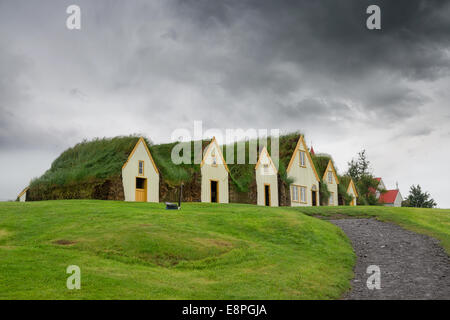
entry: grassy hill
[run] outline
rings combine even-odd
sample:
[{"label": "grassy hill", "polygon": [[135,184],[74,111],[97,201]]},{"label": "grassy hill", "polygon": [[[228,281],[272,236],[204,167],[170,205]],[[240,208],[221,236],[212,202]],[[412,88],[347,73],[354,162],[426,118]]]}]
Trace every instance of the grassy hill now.
[{"label": "grassy hill", "polygon": [[[166,211],[161,204],[90,200],[69,200],[19,203],[0,203],[0,299],[337,299],[348,289],[355,257],[348,240],[340,229],[325,221],[310,217],[290,208],[269,208],[237,204],[224,205],[193,203],[184,204],[181,211]],[[66,267],[77,264],[81,269],[81,290],[67,290],[66,285]]]},{"label": "grassy hill", "polygon": [[[371,217],[398,224],[407,229],[437,238],[450,255],[450,210],[410,208],[396,208],[375,206],[365,207],[291,207],[270,208],[239,204],[219,205],[215,204],[185,203],[181,211],[165,211],[162,204],[88,200],[67,200],[20,203],[0,203],[0,299],[337,299],[348,289],[355,258],[348,240],[340,229],[325,221],[310,217],[317,215],[336,218],[349,217]],[[65,269],[70,265],[78,265],[81,269],[81,290],[67,290]]]}]

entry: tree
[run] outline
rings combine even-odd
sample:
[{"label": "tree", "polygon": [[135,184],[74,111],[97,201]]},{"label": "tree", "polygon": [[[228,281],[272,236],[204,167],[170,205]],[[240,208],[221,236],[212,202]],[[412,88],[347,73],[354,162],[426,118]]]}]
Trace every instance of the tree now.
[{"label": "tree", "polygon": [[352,159],[348,164],[348,168],[347,173],[354,181],[358,190],[359,195],[358,200],[358,204],[363,205],[375,205],[379,202],[375,194],[372,190],[376,189],[378,185],[378,181],[375,180],[371,172],[370,166],[370,162],[367,158],[366,151],[364,148],[363,150],[359,152],[356,160]]},{"label": "tree", "polygon": [[371,174],[370,171],[370,162],[367,158],[365,149],[364,149],[358,153],[358,158],[357,160],[353,159],[349,162],[348,163],[349,169],[348,167],[347,174],[352,177],[355,182],[358,182],[363,176],[367,176]]},{"label": "tree", "polygon": [[331,194],[329,190],[327,185],[323,179],[319,184],[319,192],[320,204],[321,206],[325,206],[328,205],[330,196]]},{"label": "tree", "polygon": [[379,181],[375,180],[374,177],[370,174],[366,174],[362,176],[361,177],[357,183],[357,186],[360,197],[358,198],[359,202],[359,204],[370,205],[376,205],[378,204],[378,200],[376,196],[375,190],[377,189]]},{"label": "tree", "polygon": [[423,192],[420,186],[421,185],[414,186],[416,185],[412,185],[410,188],[409,194],[408,196],[402,205],[404,206],[413,207],[428,208],[432,208],[436,206],[437,204],[428,192]]}]

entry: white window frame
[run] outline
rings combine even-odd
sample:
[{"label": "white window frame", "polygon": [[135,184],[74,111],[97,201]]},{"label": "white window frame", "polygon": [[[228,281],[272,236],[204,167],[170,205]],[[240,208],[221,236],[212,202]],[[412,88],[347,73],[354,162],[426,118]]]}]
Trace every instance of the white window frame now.
[{"label": "white window frame", "polygon": [[[143,160],[139,160],[138,163],[138,174],[139,176],[143,176],[144,174],[144,168],[145,164]],[[141,163],[142,165],[142,173],[141,170]]]},{"label": "white window frame", "polygon": [[300,202],[303,203],[307,203],[307,187],[305,186],[300,186]]},{"label": "white window frame", "polygon": [[292,202],[300,202],[299,199],[299,192],[298,187],[300,186],[295,185],[291,185],[291,198]]},{"label": "white window frame", "polygon": [[330,169],[330,171],[328,171],[328,183],[333,183],[333,173]]},{"label": "white window frame", "polygon": [[299,150],[299,163],[301,167],[306,167],[306,153],[305,151]]}]

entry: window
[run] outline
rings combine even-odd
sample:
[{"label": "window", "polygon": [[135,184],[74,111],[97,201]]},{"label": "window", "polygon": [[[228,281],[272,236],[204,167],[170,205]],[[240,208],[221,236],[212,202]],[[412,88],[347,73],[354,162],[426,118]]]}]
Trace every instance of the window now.
[{"label": "window", "polygon": [[294,185],[292,187],[292,200],[293,202],[297,202],[299,201],[298,196],[298,186]]},{"label": "window", "polygon": [[300,200],[302,203],[306,203],[306,187],[302,187],[304,186],[300,187]]},{"label": "window", "polygon": [[264,164],[263,166],[264,172],[264,174],[268,174],[269,172],[269,165],[268,164]]},{"label": "window", "polygon": [[330,194],[329,201],[329,205],[334,205],[334,194],[332,191]]},{"label": "window", "polygon": [[330,183],[334,182],[333,181],[332,177],[333,175],[332,171],[329,171],[328,174],[328,182]]},{"label": "window", "polygon": [[306,192],[307,188],[303,186],[292,185],[291,190],[292,196],[292,200],[293,202],[297,202],[306,203]]},{"label": "window", "polygon": [[144,161],[139,160],[141,161],[139,161],[138,170],[138,175],[144,175]]},{"label": "window", "polygon": [[145,183],[146,179],[142,178],[138,178],[137,176],[136,181],[136,189],[145,189]]},{"label": "window", "polygon": [[306,165],[305,156],[306,156],[304,151],[300,151],[299,153],[300,157],[300,166],[305,167]]}]

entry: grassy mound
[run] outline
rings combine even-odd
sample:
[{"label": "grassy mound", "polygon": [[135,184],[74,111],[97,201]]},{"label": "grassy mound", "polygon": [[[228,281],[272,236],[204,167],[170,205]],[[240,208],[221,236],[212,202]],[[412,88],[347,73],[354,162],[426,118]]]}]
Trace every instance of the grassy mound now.
[{"label": "grassy mound", "polygon": [[[71,200],[22,203],[0,203],[0,284],[0,299],[331,299],[338,298],[348,289],[355,257],[348,240],[340,230],[328,222],[309,217],[289,208],[269,208],[237,204],[226,205],[185,203],[181,211],[165,211],[162,204],[136,203],[90,200]],[[81,290],[67,290],[66,285],[66,267],[77,264],[81,269]]]},{"label": "grassy mound", "polygon": [[61,185],[74,183],[90,179],[103,179],[120,174],[123,165],[137,142],[139,138],[134,136],[128,136],[126,137],[121,137],[97,139],[90,141],[84,141],[65,151],[53,162],[49,170],[44,173],[41,177],[31,181],[30,186],[32,188],[38,185]]}]

